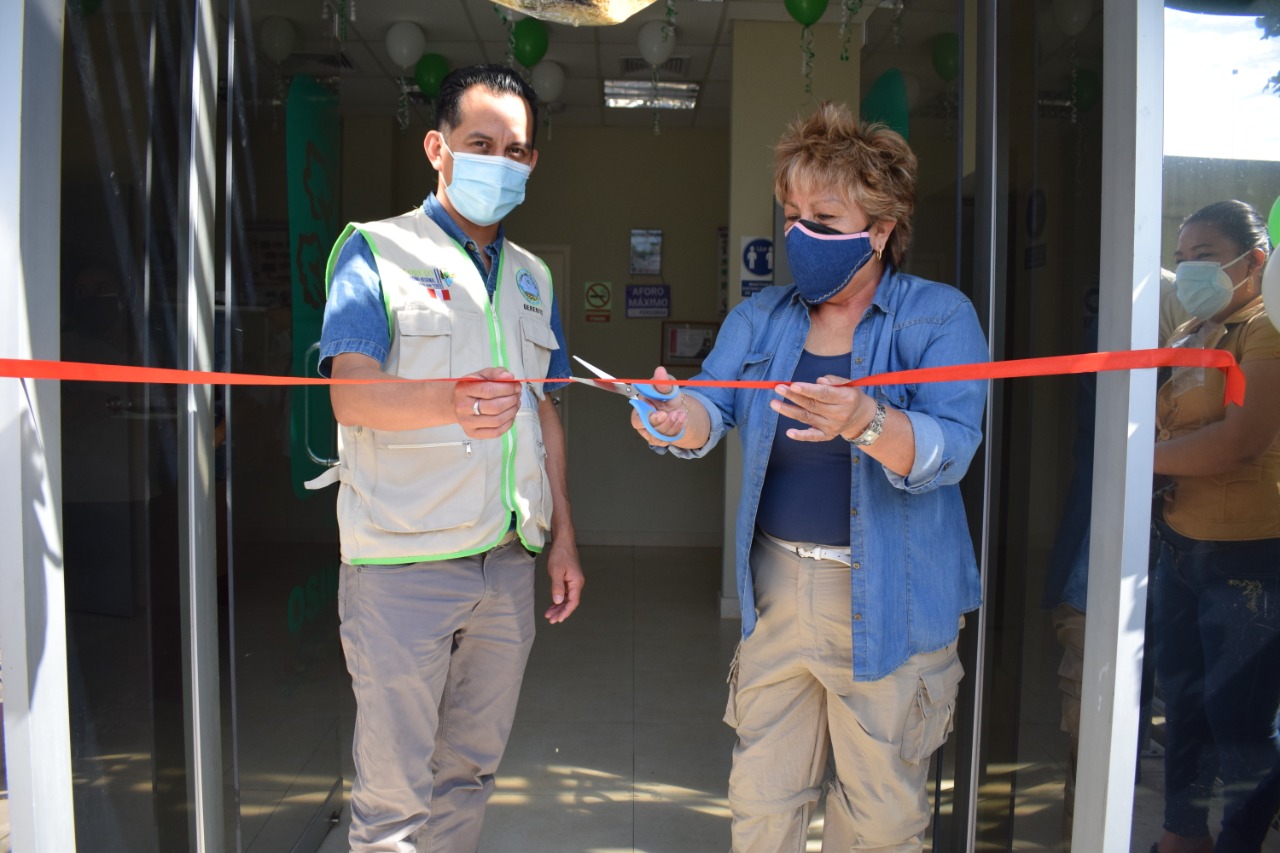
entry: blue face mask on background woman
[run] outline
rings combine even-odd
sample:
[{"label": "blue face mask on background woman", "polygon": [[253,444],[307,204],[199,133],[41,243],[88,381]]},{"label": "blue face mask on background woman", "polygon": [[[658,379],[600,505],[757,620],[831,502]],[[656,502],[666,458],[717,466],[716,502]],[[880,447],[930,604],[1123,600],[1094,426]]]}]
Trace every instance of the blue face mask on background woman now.
[{"label": "blue face mask on background woman", "polygon": [[1175,276],[1176,295],[1183,308],[1192,316],[1202,319],[1210,319],[1223,310],[1230,302],[1234,291],[1248,281],[1248,277],[1233,285],[1224,268],[1234,264],[1252,252],[1252,248],[1226,264],[1208,261],[1185,261],[1177,265]]},{"label": "blue face mask on background woman", "polygon": [[867,264],[875,253],[872,247],[869,230],[853,234],[841,234],[826,226],[805,220],[798,220],[786,233],[787,258],[795,279],[795,284],[802,298],[808,305],[822,304],[847,286],[857,272]]},{"label": "blue face mask on background woman", "polygon": [[516,162],[504,156],[454,153],[445,142],[444,148],[450,152],[454,162],[451,182],[445,185],[449,199],[459,214],[477,225],[488,226],[500,221],[524,200],[526,183],[531,171],[531,166]]}]

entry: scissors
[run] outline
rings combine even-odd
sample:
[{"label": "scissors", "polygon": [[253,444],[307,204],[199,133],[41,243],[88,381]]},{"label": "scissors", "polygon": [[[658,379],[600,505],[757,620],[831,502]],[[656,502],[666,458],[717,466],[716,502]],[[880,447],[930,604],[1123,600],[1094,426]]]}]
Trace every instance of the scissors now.
[{"label": "scissors", "polygon": [[600,379],[584,379],[576,377],[570,377],[573,381],[628,396],[631,405],[639,415],[642,423],[647,432],[659,441],[672,442],[679,440],[685,433],[684,426],[677,434],[667,435],[655,430],[648,418],[657,411],[651,400],[674,400],[681,394],[677,387],[666,393],[660,392],[649,383],[628,383],[619,381],[614,377],[578,357],[573,358],[598,377]]}]

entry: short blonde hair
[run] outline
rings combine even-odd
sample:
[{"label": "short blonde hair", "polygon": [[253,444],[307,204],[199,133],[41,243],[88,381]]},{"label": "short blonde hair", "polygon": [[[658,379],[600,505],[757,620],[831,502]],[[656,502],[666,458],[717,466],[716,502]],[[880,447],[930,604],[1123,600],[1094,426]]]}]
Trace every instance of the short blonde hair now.
[{"label": "short blonde hair", "polygon": [[783,205],[793,187],[807,191],[835,188],[865,211],[873,223],[890,219],[896,224],[886,247],[894,266],[900,266],[910,244],[917,172],[917,158],[901,135],[881,124],[862,122],[855,118],[847,106],[826,101],[810,117],[797,119],[788,127],[775,147],[775,197]]}]

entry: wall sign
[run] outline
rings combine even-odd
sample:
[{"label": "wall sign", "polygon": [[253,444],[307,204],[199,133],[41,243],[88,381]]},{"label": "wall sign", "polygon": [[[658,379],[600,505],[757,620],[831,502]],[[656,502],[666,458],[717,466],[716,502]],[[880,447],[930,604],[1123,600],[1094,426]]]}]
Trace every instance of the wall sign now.
[{"label": "wall sign", "polygon": [[670,316],[671,294],[669,285],[646,285],[630,284],[625,286],[626,300],[626,318],[666,318]]}]

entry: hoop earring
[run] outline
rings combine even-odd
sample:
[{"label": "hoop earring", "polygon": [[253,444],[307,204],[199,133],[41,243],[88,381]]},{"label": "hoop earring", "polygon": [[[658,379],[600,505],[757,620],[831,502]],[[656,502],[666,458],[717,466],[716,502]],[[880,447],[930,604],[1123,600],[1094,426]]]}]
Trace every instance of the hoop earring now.
[{"label": "hoop earring", "polygon": [[874,253],[877,261],[881,261],[882,257],[882,249],[876,249]]}]

